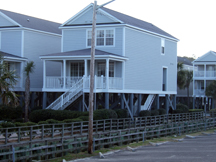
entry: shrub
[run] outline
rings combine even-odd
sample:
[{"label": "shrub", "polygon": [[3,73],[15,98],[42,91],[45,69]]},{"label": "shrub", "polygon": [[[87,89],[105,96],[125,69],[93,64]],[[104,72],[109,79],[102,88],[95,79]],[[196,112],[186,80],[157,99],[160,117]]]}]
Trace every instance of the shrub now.
[{"label": "shrub", "polygon": [[107,119],[115,118],[116,119],[118,117],[116,112],[114,110],[106,109],[98,109],[100,110],[96,110],[93,112],[94,120],[98,120]]},{"label": "shrub", "polygon": [[53,119],[49,119],[45,121],[49,124],[54,124],[58,123],[58,120]]},{"label": "shrub", "polygon": [[159,115],[163,115],[166,114],[166,110],[162,108],[160,108],[159,110],[158,108],[159,114]]},{"label": "shrub", "polygon": [[41,125],[42,124],[50,124],[46,121],[41,121],[37,123]]},{"label": "shrub", "polygon": [[15,122],[19,122],[23,123],[24,121],[24,119],[22,118],[19,118],[15,119]]},{"label": "shrub", "polygon": [[89,116],[89,112],[87,111],[83,112],[80,112],[80,116]]},{"label": "shrub", "polygon": [[0,120],[6,120],[4,119],[10,120],[20,118],[22,117],[22,112],[23,112],[21,107],[16,107],[16,108],[9,106],[4,105],[0,105]]},{"label": "shrub", "polygon": [[211,108],[210,112],[216,112],[216,108],[212,109]]},{"label": "shrub", "polygon": [[183,113],[188,113],[188,106],[180,103],[181,104],[177,104],[176,106],[176,110],[181,110],[178,112]]},{"label": "shrub", "polygon": [[25,126],[26,126],[26,123],[20,122],[16,122],[14,123],[16,127]]},{"label": "shrub", "polygon": [[35,106],[37,107],[33,107],[31,110],[31,112],[35,111],[36,110],[42,110],[42,106]]},{"label": "shrub", "polygon": [[189,109],[189,112],[201,112],[205,110],[202,109]]},{"label": "shrub", "polygon": [[125,109],[115,109],[117,110],[113,110],[117,113],[118,117],[119,118],[127,118],[128,116],[128,111]]},{"label": "shrub", "polygon": [[30,121],[34,122],[45,121],[49,119],[54,119],[60,121],[64,120],[65,119],[69,119],[78,118],[82,113],[77,111],[61,110],[36,110],[32,112],[29,117]]},{"label": "shrub", "polygon": [[15,127],[15,124],[11,122],[5,122],[1,123],[1,125],[3,128],[14,127]]},{"label": "shrub", "polygon": [[87,116],[80,116],[79,119],[82,119],[84,121],[88,121],[89,119],[89,117]]},{"label": "shrub", "polygon": [[159,111],[156,109],[157,110],[153,110],[149,111],[151,112],[151,116],[155,116],[159,115]]},{"label": "shrub", "polygon": [[77,122],[81,122],[82,120],[83,119],[76,118],[74,119],[67,119],[63,120],[64,123],[68,123]]},{"label": "shrub", "polygon": [[26,124],[25,122],[26,126],[33,126],[38,124],[34,122],[26,122]]},{"label": "shrub", "polygon": [[140,110],[139,116],[142,117],[147,116],[151,116],[151,112],[147,110],[142,110],[141,112]]}]

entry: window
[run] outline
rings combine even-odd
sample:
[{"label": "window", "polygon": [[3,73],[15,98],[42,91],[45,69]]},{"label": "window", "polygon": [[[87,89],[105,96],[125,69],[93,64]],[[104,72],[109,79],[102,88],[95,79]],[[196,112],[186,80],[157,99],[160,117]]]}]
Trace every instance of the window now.
[{"label": "window", "polygon": [[[110,30],[96,30],[96,46],[113,46],[114,44],[114,30],[112,29],[108,29]],[[88,31],[87,36],[88,34],[87,39],[87,45],[90,46],[91,46],[92,31]]]},{"label": "window", "polygon": [[[98,63],[98,71],[97,75],[99,76],[104,75],[102,76],[106,76],[106,63]],[[109,64],[109,77],[114,77],[114,63],[112,62],[110,63]]]},{"label": "window", "polygon": [[71,63],[71,76],[74,77],[82,77],[84,74],[84,63]]},{"label": "window", "polygon": [[165,53],[165,39],[161,39],[161,54],[164,55]]}]

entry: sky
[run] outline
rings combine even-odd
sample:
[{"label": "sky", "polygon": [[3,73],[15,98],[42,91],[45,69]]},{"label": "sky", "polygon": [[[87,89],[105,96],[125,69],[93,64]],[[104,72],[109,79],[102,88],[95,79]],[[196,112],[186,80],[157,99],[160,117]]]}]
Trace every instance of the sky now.
[{"label": "sky", "polygon": [[[179,39],[177,50],[177,56],[185,56],[198,58],[199,57],[211,50],[216,52],[216,31],[215,10],[216,0],[130,0],[115,0],[115,1],[105,6],[105,7],[131,16],[151,23],[165,31],[175,37]],[[94,0],[0,0],[0,9],[2,9],[27,15],[52,21],[60,23],[63,23],[69,19],[81,10],[91,3],[94,3]],[[104,4],[110,0],[97,0],[98,5]]]}]

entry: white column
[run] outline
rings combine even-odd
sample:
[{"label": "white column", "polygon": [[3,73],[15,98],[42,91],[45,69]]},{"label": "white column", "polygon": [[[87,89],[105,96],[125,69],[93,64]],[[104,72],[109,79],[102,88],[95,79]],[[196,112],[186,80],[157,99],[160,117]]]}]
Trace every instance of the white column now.
[{"label": "white column", "polygon": [[67,88],[66,87],[66,60],[63,60],[63,89]]},{"label": "white column", "polygon": [[84,67],[85,69],[84,74],[87,78],[87,59],[85,59],[84,62]]},{"label": "white column", "polygon": [[122,89],[124,89],[125,81],[125,61],[123,61],[122,64]]},{"label": "white column", "polygon": [[24,62],[21,62],[20,65],[20,77],[21,75],[20,80],[20,87],[23,88],[24,82],[23,84],[24,80]]},{"label": "white column", "polygon": [[46,88],[46,60],[43,60],[43,88]]},{"label": "white column", "polygon": [[[204,91],[205,93],[206,87],[206,64],[204,64]],[[204,94],[204,95],[205,95],[206,94]]]},{"label": "white column", "polygon": [[106,88],[108,91],[109,87],[109,59],[106,59]]}]

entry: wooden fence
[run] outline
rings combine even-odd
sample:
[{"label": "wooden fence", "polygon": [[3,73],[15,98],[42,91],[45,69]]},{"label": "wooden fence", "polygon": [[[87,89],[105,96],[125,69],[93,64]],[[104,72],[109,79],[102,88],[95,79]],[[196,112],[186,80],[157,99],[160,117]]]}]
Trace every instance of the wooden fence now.
[{"label": "wooden fence", "polygon": [[[77,123],[63,124],[57,124],[36,126],[12,128],[2,129],[1,132],[0,157],[0,161],[12,161],[14,157],[17,161],[25,159],[29,159],[30,160],[35,159],[39,160],[52,158],[57,156],[61,156],[68,152],[75,152],[87,149],[88,137],[88,122],[75,122]],[[203,113],[178,114],[161,116],[137,118],[133,121],[129,119],[114,119],[99,121],[94,121],[94,137],[95,141],[94,143],[95,149],[99,149],[101,147],[108,147],[115,144],[119,145],[141,140],[145,138],[152,138],[182,133],[193,131],[202,130],[206,127],[207,128],[215,126],[215,120],[211,118],[208,122],[204,122],[203,117]]]}]

